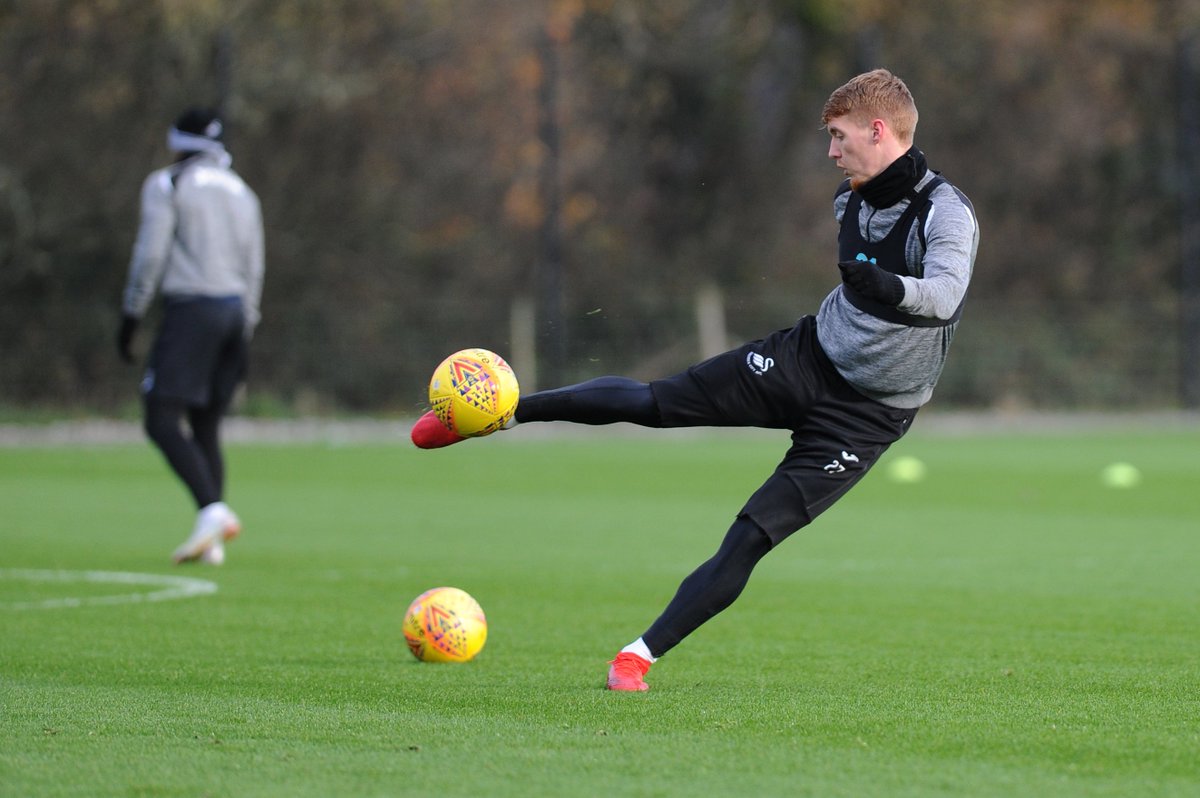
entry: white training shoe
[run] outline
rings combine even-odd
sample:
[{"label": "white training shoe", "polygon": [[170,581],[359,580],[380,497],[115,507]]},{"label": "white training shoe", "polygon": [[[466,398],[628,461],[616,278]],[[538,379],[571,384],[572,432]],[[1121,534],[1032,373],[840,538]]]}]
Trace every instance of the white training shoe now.
[{"label": "white training shoe", "polygon": [[214,554],[204,562],[220,563],[214,561],[218,556],[223,563],[224,557],[223,544],[237,537],[241,530],[241,521],[224,502],[215,502],[204,507],[199,513],[192,533],[187,540],[176,549],[172,556],[173,561],[178,564],[202,559],[204,554],[216,545],[221,547],[219,554]]},{"label": "white training shoe", "polygon": [[225,560],[225,548],[222,540],[216,540],[206,549],[201,554],[198,559],[199,562],[208,565],[219,566],[223,564]]}]

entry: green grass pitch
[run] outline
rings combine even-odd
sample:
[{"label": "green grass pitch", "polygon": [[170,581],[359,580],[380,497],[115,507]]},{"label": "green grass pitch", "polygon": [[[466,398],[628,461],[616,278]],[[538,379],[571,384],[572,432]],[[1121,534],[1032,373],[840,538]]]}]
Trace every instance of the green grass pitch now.
[{"label": "green grass pitch", "polygon": [[[1200,432],[1197,428],[985,433],[923,431],[919,425],[849,497],[763,560],[740,600],[656,664],[647,694],[612,694],[602,690],[607,658],[651,623],[683,577],[714,550],[734,513],[781,456],[787,435],[675,434],[526,435],[519,431],[433,453],[397,441],[358,445],[237,445],[229,447],[230,500],[247,525],[223,568],[171,567],[168,554],[189,530],[191,513],[183,492],[149,445],[0,449],[0,794],[16,796],[1191,796],[1200,795]],[[487,611],[491,634],[482,655],[465,666],[415,662],[403,644],[399,622],[411,598],[443,583],[471,591]],[[172,600],[145,600],[155,585],[79,580],[90,571],[210,579],[217,592]],[[1144,480],[1127,490],[1103,487],[1099,471],[1114,460],[1137,464]],[[903,454],[921,458],[929,475],[913,485],[890,481],[886,465]],[[29,571],[70,572],[55,582],[33,579]]]}]

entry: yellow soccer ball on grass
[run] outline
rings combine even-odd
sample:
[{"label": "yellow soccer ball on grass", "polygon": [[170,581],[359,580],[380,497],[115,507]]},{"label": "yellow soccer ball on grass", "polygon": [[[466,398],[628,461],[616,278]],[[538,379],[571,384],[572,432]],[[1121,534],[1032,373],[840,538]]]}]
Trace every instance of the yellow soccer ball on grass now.
[{"label": "yellow soccer ball on grass", "polygon": [[467,592],[453,587],[439,587],[423,592],[409,606],[403,619],[403,632],[406,643],[414,656],[424,662],[447,663],[462,663],[470,661],[480,652],[486,643],[488,627],[486,618],[480,604]]},{"label": "yellow soccer ball on grass", "polygon": [[520,393],[517,378],[509,364],[499,355],[489,350],[480,348],[467,348],[454,353],[441,362],[435,370],[429,384],[429,401],[435,416],[449,429],[462,437],[479,437],[493,433],[509,422],[515,411]]}]

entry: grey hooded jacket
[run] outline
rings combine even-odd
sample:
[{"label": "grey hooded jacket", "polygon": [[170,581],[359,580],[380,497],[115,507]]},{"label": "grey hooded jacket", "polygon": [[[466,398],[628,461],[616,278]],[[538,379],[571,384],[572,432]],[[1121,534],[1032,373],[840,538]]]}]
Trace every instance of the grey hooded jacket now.
[{"label": "grey hooded jacket", "polygon": [[224,152],[202,152],[148,175],[141,190],[141,218],[123,298],[123,313],[139,319],[144,316],[158,290],[166,297],[210,296],[215,297],[241,297],[249,336],[261,317],[259,308],[264,274],[264,235],[260,203],[255,193],[230,166],[231,158]]}]

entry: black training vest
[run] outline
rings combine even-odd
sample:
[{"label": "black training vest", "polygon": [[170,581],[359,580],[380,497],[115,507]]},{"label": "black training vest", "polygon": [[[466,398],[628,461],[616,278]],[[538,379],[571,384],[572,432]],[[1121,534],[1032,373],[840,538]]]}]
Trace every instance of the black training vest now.
[{"label": "black training vest", "polygon": [[[909,205],[885,238],[875,242],[869,242],[860,234],[859,217],[862,199],[858,193],[851,191],[841,223],[839,234],[839,261],[856,260],[868,260],[889,272],[901,276],[912,276],[907,268],[906,255],[907,239],[913,223],[919,216],[923,216],[933,190],[946,181],[937,175],[919,192],[909,190]],[[854,307],[866,313],[889,322],[915,327],[943,327],[957,322],[961,317],[962,303],[949,319],[940,319],[909,314],[866,297],[843,284],[843,294]]]}]

